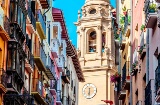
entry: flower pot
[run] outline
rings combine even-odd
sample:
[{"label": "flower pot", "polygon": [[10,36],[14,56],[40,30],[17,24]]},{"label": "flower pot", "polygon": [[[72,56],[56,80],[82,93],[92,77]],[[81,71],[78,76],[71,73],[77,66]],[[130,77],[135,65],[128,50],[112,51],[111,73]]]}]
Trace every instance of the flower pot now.
[{"label": "flower pot", "polygon": [[149,12],[150,13],[155,13],[155,10],[154,9],[150,9]]},{"label": "flower pot", "polygon": [[126,17],[127,13],[125,10],[123,13]]}]

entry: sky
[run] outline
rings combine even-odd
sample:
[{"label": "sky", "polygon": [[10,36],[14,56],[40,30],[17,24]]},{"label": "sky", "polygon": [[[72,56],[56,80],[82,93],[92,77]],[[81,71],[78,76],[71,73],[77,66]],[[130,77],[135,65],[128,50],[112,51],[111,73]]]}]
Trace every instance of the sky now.
[{"label": "sky", "polygon": [[[53,3],[53,7],[56,8],[61,9],[63,13],[65,22],[69,37],[70,37],[70,41],[71,40],[73,45],[77,48],[77,41],[76,26],[72,23],[77,22],[78,16],[78,9],[79,11],[84,4],[85,2],[85,0],[71,0],[73,1],[69,0],[54,0]],[[114,8],[116,5],[115,0],[109,0],[111,1],[111,4]]]}]

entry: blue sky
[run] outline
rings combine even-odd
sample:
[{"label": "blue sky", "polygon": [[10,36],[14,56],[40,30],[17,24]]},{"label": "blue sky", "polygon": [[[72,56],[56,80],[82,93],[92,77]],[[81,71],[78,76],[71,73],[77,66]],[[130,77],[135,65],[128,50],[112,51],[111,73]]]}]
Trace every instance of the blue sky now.
[{"label": "blue sky", "polygon": [[[72,39],[72,43],[76,48],[77,46],[77,41],[76,26],[72,23],[75,22],[76,22],[78,17],[78,9],[79,11],[84,4],[85,0],[71,0],[73,1],[69,0],[54,0],[53,7],[61,9],[63,11],[64,19],[65,17],[66,27],[68,31],[68,34],[70,38],[71,41]],[[114,8],[116,4],[115,1],[116,0],[111,0],[111,6],[112,4]]]}]

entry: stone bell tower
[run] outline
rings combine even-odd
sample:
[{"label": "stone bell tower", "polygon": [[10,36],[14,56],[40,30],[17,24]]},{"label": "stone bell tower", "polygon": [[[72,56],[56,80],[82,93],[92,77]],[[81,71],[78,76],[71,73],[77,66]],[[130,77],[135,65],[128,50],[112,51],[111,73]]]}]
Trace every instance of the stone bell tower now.
[{"label": "stone bell tower", "polygon": [[79,83],[79,104],[77,105],[95,105],[106,104],[100,100],[110,100],[114,101],[114,88],[110,81],[110,76],[115,70],[114,57],[111,55],[114,55],[114,37],[111,32],[111,19],[110,15],[111,7],[109,3],[109,0],[86,0],[84,6],[81,8],[82,12],[78,11],[78,21],[74,24],[77,26],[77,30],[78,40],[77,39],[78,47],[78,51],[79,59],[83,73],[85,78],[85,82],[83,83]]}]

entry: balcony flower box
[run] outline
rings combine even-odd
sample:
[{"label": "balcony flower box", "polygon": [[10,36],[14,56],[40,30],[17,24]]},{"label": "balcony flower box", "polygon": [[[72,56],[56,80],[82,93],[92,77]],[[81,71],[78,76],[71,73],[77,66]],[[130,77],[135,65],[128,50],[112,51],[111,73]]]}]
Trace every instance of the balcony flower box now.
[{"label": "balcony flower box", "polygon": [[153,3],[149,5],[149,13],[154,13],[156,10],[156,4]]},{"label": "balcony flower box", "polygon": [[136,74],[138,70],[138,61],[135,61],[132,65],[131,76],[132,74],[132,76]]},{"label": "balcony flower box", "polygon": [[117,82],[120,80],[121,76],[117,71],[115,74],[110,77],[112,83],[116,83]]}]

